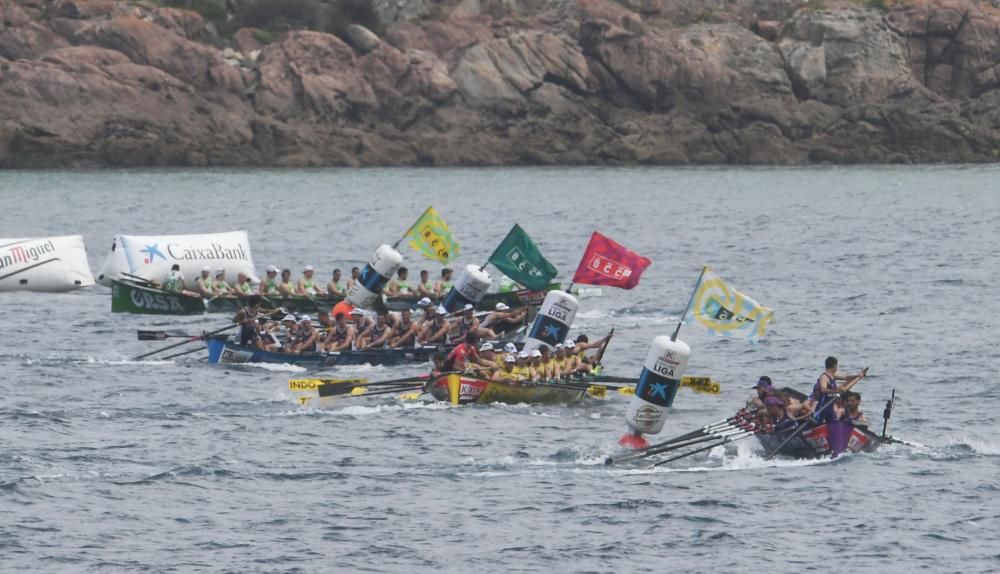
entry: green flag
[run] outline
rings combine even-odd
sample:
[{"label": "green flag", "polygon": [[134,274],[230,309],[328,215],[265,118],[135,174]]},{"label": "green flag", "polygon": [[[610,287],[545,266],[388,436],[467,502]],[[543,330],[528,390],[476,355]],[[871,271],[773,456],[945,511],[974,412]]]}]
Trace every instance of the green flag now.
[{"label": "green flag", "polygon": [[546,288],[557,273],[557,269],[541,255],[540,251],[531,239],[519,225],[515,224],[508,234],[494,252],[488,261],[505,274],[515,281],[532,290],[541,290]]}]

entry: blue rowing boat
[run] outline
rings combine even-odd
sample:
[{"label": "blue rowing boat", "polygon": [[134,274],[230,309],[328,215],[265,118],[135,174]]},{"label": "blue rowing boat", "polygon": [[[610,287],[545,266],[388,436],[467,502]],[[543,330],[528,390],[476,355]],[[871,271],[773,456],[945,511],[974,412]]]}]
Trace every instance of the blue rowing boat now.
[{"label": "blue rowing boat", "polygon": [[209,352],[208,361],[214,364],[274,363],[281,364],[290,364],[310,369],[326,368],[335,366],[368,364],[373,365],[393,366],[409,363],[422,363],[430,361],[433,354],[445,350],[443,346],[428,346],[417,348],[358,350],[327,353],[312,353],[292,354],[266,351],[250,346],[244,346],[230,341],[225,337],[210,337],[205,340]]}]

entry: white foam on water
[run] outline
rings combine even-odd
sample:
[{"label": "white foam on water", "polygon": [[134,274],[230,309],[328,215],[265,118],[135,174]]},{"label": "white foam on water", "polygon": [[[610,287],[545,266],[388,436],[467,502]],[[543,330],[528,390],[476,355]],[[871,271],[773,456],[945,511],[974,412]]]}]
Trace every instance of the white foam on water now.
[{"label": "white foam on water", "polygon": [[981,439],[964,436],[960,436],[950,440],[948,446],[961,446],[968,447],[976,453],[981,455],[994,456],[1000,455],[1000,444],[993,442],[987,442]]},{"label": "white foam on water", "polygon": [[239,365],[242,366],[264,370],[272,372],[289,372],[300,373],[309,371],[306,368],[288,363],[243,363]]}]

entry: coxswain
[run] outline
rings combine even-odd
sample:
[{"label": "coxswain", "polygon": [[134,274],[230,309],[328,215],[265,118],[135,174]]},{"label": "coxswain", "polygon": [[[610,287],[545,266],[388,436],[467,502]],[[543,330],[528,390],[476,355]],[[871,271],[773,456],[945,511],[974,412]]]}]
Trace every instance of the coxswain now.
[{"label": "coxswain", "polygon": [[309,297],[322,296],[326,294],[321,288],[316,285],[314,278],[314,269],[312,265],[307,265],[303,270],[303,276],[296,284],[295,292],[297,295]]},{"label": "coxswain", "polygon": [[291,273],[290,269],[282,269],[280,279],[278,286],[279,295],[286,297],[291,297],[295,295],[296,286],[291,280]]},{"label": "coxswain", "polygon": [[853,391],[844,392],[844,402],[846,410],[845,414],[845,418],[851,421],[854,426],[865,427],[869,426],[869,421],[860,409],[861,399],[861,394]]},{"label": "coxswain", "polygon": [[247,274],[239,271],[236,284],[233,289],[238,296],[247,296],[253,294],[251,279]]},{"label": "coxswain", "polygon": [[278,270],[275,266],[269,265],[266,269],[266,273],[264,279],[260,281],[258,288],[258,294],[265,296],[276,296],[280,294],[278,287],[279,283],[277,278]]},{"label": "coxswain", "polygon": [[352,267],[351,272],[351,276],[348,280],[346,284],[346,292],[350,292],[358,281],[360,276],[360,267]]},{"label": "coxswain", "polygon": [[341,271],[339,268],[335,268],[332,273],[332,277],[327,286],[327,293],[332,297],[344,297],[346,293],[345,289],[341,282]]},{"label": "coxswain", "polygon": [[449,268],[443,268],[441,271],[441,278],[435,283],[434,290],[435,294],[439,299],[444,297],[452,289],[452,281],[453,271]]},{"label": "coxswain", "polygon": [[417,294],[422,297],[432,298],[435,297],[434,287],[429,278],[429,271],[425,270],[421,270],[419,274],[419,281],[417,285]]},{"label": "coxswain", "polygon": [[378,349],[385,348],[392,333],[392,329],[387,323],[387,311],[383,310],[377,313],[375,323],[367,329],[365,333],[360,337],[359,349]]},{"label": "coxswain", "polygon": [[396,348],[407,346],[412,346],[415,338],[419,331],[419,324],[412,319],[412,311],[408,308],[404,308],[400,313],[400,318],[396,325],[393,335],[389,343],[390,346]]},{"label": "coxswain", "polygon": [[470,332],[465,335],[463,339],[448,355],[444,365],[446,371],[464,372],[470,370],[479,365],[479,356],[477,348],[478,337],[474,333]]},{"label": "coxswain", "polygon": [[347,323],[345,314],[337,312],[334,316],[334,325],[333,327],[323,342],[324,349],[329,352],[336,352],[350,350],[356,336],[356,332],[353,326]]},{"label": "coxswain", "polygon": [[748,408],[759,410],[764,408],[764,399],[769,395],[773,393],[773,387],[771,378],[765,375],[760,377],[755,385],[750,389],[754,389],[757,393],[747,403]]},{"label": "coxswain", "polygon": [[180,270],[180,265],[176,263],[172,265],[170,272],[165,277],[162,284],[163,289],[167,291],[180,293],[185,291],[186,287],[183,274]]},{"label": "coxswain", "polygon": [[488,328],[492,330],[496,333],[505,332],[523,323],[527,313],[527,307],[522,307],[513,310],[506,304],[502,302],[497,302],[494,308],[483,320],[480,325],[483,328]]},{"label": "coxswain", "polygon": [[319,337],[319,331],[313,327],[310,317],[306,315],[299,320],[299,326],[294,343],[288,351],[293,354],[310,353],[315,353]]},{"label": "coxswain", "polygon": [[281,321],[281,325],[283,328],[283,332],[281,335],[280,345],[284,351],[287,351],[290,346],[295,342],[298,329],[298,323],[296,318],[294,315],[288,314],[283,317]]},{"label": "coxswain", "polygon": [[503,367],[495,371],[490,379],[496,381],[502,381],[512,383],[518,382],[520,376],[514,371],[516,360],[514,356],[510,354],[505,354],[503,358]]},{"label": "coxswain", "polygon": [[232,322],[239,325],[239,342],[240,346],[247,346],[252,344],[258,348],[262,348],[260,337],[258,318],[260,299],[256,296],[252,296],[247,299],[247,304],[240,309],[233,317]]},{"label": "coxswain", "polygon": [[389,281],[387,288],[387,295],[394,297],[406,297],[413,296],[414,293],[408,282],[408,269],[405,267],[400,267],[397,271],[397,276]]},{"label": "coxswain", "polygon": [[420,332],[416,338],[415,345],[420,346],[431,344],[446,344],[449,330],[449,324],[445,318],[447,311],[442,305],[436,308],[432,307],[427,307],[427,314]]},{"label": "coxswain", "polygon": [[[868,368],[863,369],[853,376],[844,375],[838,372],[838,359],[831,356],[825,360],[825,369],[818,378],[810,398],[814,406],[814,415],[818,423],[835,419],[832,398],[836,395],[849,390],[867,375]],[[846,381],[844,385],[838,386],[837,381]]]},{"label": "coxswain", "polygon": [[210,298],[214,296],[214,283],[211,277],[211,269],[207,266],[202,268],[200,276],[195,282],[196,291],[204,298]]},{"label": "coxswain", "polygon": [[213,283],[213,293],[217,296],[224,296],[233,295],[234,291],[225,278],[225,269],[219,268],[215,274],[215,279]]}]

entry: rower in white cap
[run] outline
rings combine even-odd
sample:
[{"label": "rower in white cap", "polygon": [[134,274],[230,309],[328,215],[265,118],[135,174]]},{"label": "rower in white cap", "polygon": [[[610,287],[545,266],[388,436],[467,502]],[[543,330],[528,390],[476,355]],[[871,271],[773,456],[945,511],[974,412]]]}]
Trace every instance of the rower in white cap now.
[{"label": "rower in white cap", "polygon": [[463,339],[467,332],[472,332],[479,337],[487,339],[494,339],[498,336],[492,330],[481,327],[479,321],[475,316],[473,305],[466,303],[463,308],[461,316],[454,320],[454,326],[453,331],[454,339]]},{"label": "rower in white cap", "polygon": [[226,295],[230,295],[234,294],[233,289],[225,279],[225,268],[218,268],[215,273],[215,279],[213,283],[213,292],[215,296]]},{"label": "rower in white cap", "polygon": [[427,314],[420,332],[416,338],[415,345],[420,346],[431,344],[446,344],[450,326],[445,317],[447,313],[446,309],[442,306],[438,306],[435,310],[433,307],[428,307],[426,312]]},{"label": "rower in white cap", "polygon": [[523,322],[527,312],[527,307],[522,307],[513,311],[506,303],[498,302],[493,309],[479,325],[483,328],[488,328],[496,332],[501,332],[506,330]]},{"label": "rower in white cap", "polygon": [[196,279],[195,284],[196,290],[202,297],[211,298],[214,294],[214,283],[211,277],[211,271],[210,267],[206,266],[202,268],[200,276]]},{"label": "rower in white cap", "polygon": [[322,296],[327,293],[317,285],[313,277],[314,275],[314,269],[312,265],[307,265],[303,270],[303,276],[296,285],[296,294],[309,297]]},{"label": "rower in white cap", "polygon": [[266,273],[265,278],[260,281],[258,288],[258,294],[266,296],[274,296],[279,295],[278,284],[278,268],[270,264],[266,269]]},{"label": "rower in white cap", "polygon": [[293,343],[287,351],[293,354],[310,353],[315,352],[317,343],[319,339],[319,331],[312,326],[311,319],[307,314],[299,320],[299,327]]}]

